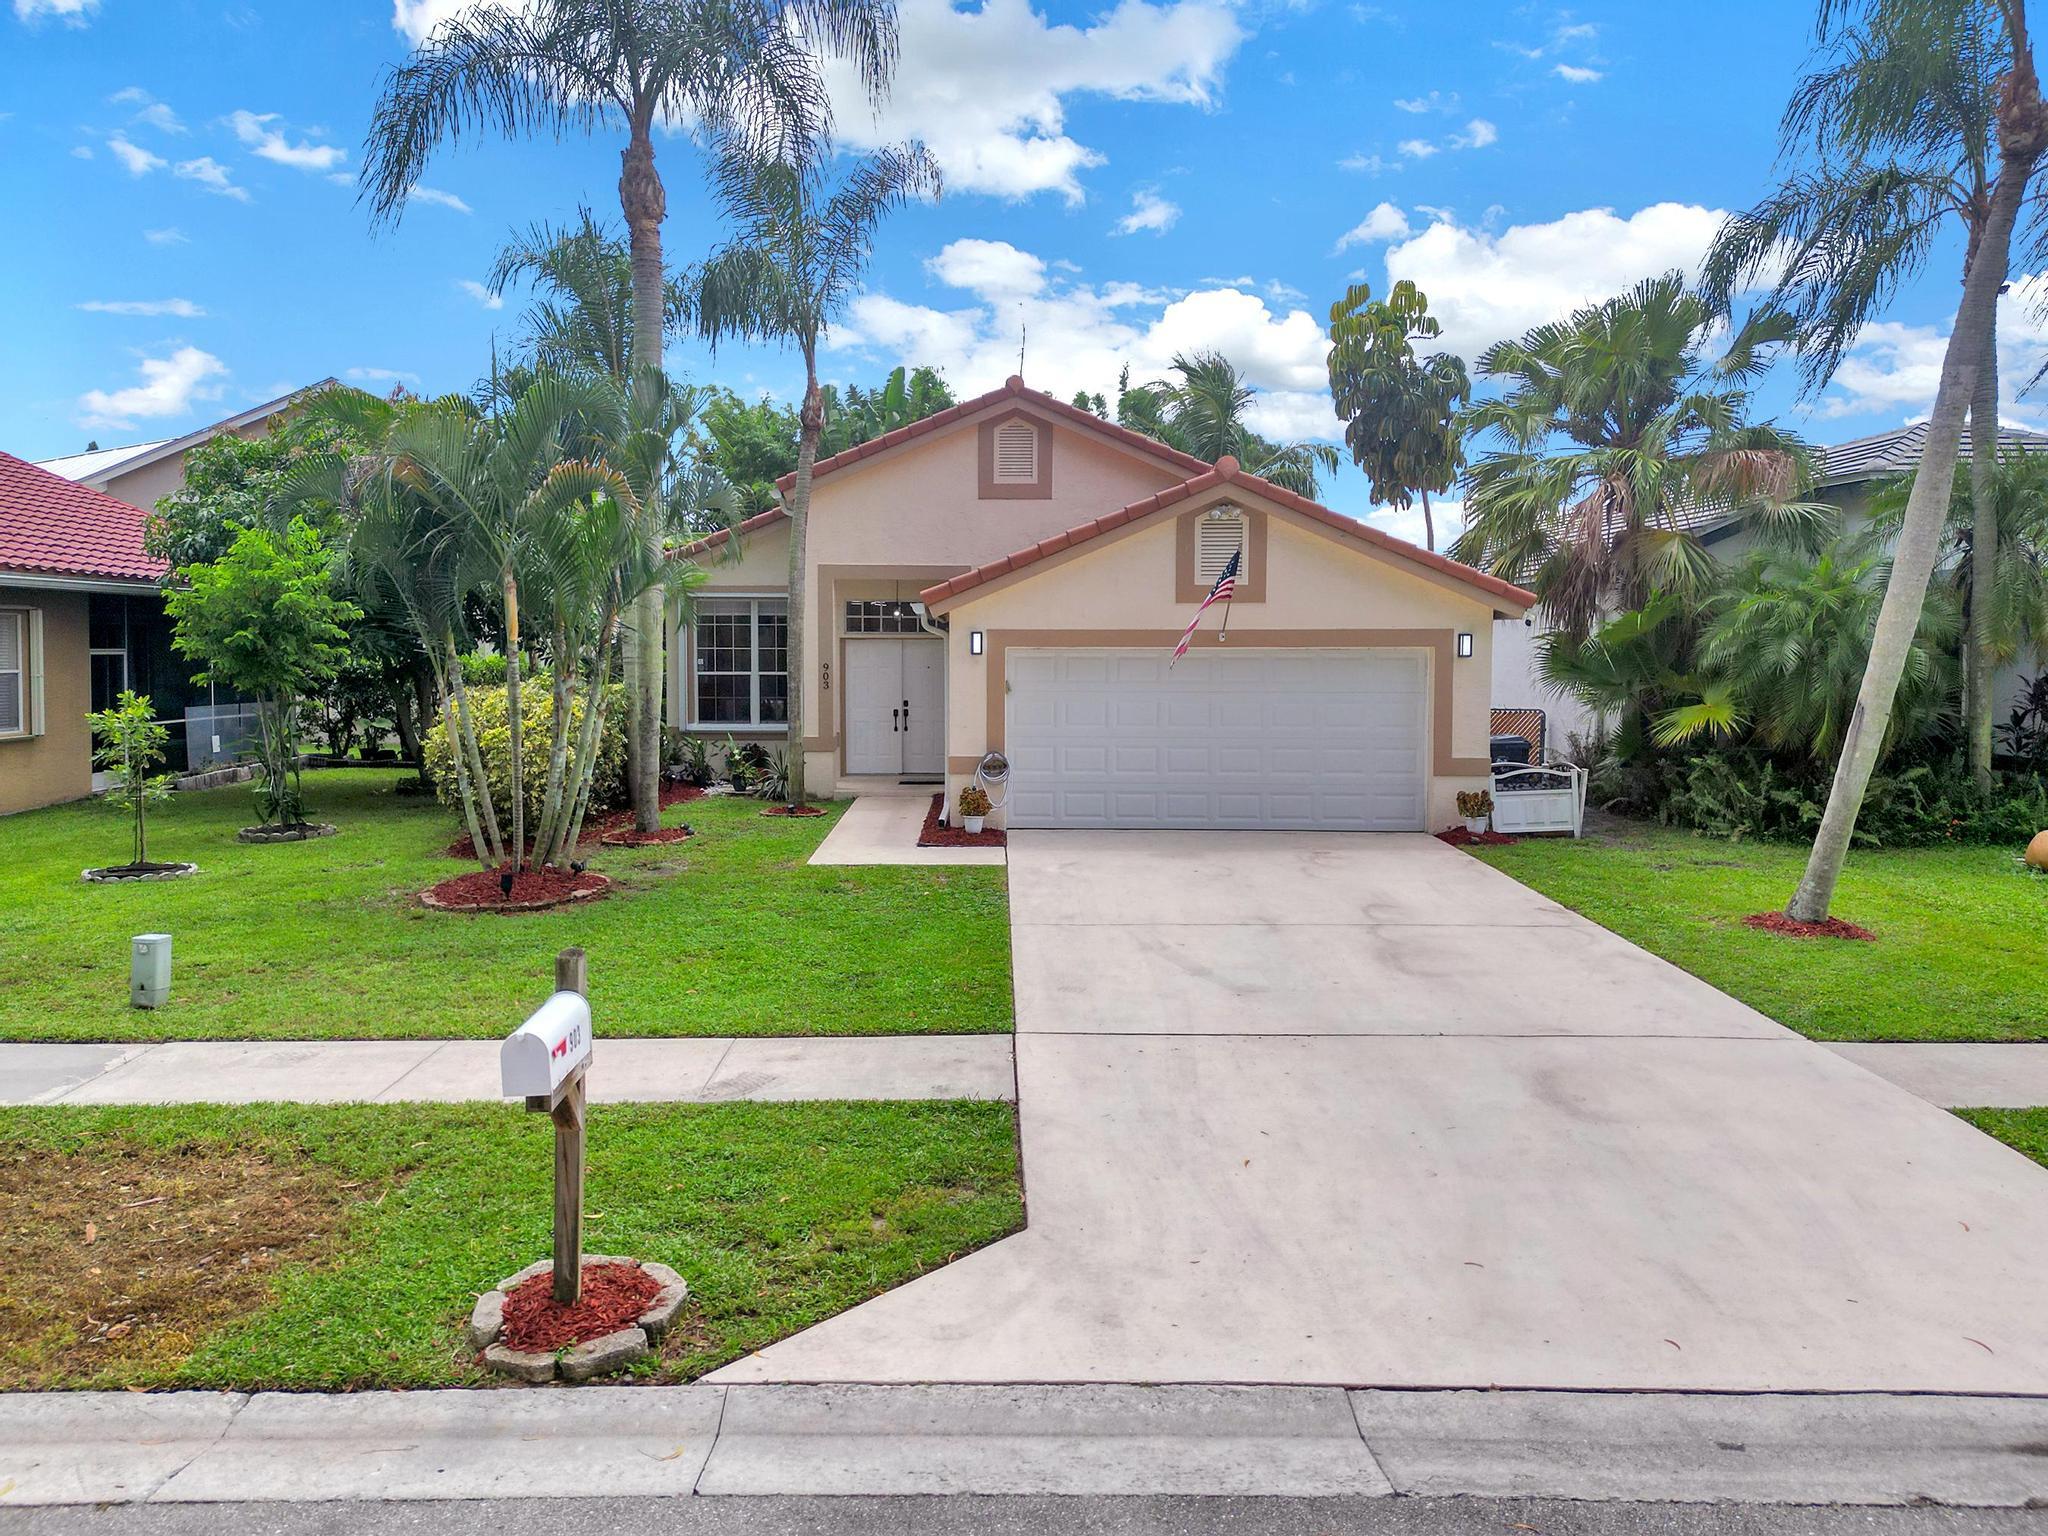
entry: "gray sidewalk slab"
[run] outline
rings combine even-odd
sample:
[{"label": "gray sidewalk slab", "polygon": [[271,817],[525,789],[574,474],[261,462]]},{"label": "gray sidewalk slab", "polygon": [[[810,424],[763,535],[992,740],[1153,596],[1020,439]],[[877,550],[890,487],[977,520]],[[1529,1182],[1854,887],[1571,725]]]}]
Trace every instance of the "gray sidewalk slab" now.
[{"label": "gray sidewalk slab", "polygon": [[1361,1432],[1397,1491],[1405,1495],[1536,1496],[1574,1499],[1909,1504],[2017,1505],[2048,1498],[2048,1400],[1881,1395],[1839,1396],[1633,1395],[1537,1392],[1366,1393],[1352,1394]]},{"label": "gray sidewalk slab", "polygon": [[135,1502],[147,1498],[186,1465],[221,1439],[247,1400],[242,1394],[192,1392],[168,1394],[90,1393],[59,1394],[0,1393],[0,1506]]},{"label": "gray sidewalk slab", "polygon": [[[0,1103],[128,1104],[294,1102],[460,1102],[499,1099],[498,1043],[494,1041],[335,1042],[176,1042],[137,1047],[0,1043]],[[1013,1099],[1013,1043],[1009,1035],[771,1038],[599,1039],[595,1048],[589,1096],[596,1103],[851,1099]]]},{"label": "gray sidewalk slab", "polygon": [[1836,1043],[1826,1048],[1928,1101],[1947,1108],[1986,1107],[2023,1108],[2048,1105],[2048,1043]]},{"label": "gray sidewalk slab", "polygon": [[718,1441],[698,1488],[704,1494],[1161,1494],[1319,1496],[1392,1492],[1361,1439],[1342,1391],[1208,1387],[853,1387],[736,1387],[731,1390]]},{"label": "gray sidewalk slab", "polygon": [[252,1397],[219,1443],[204,1451],[150,1496],[155,1502],[212,1502],[257,1497],[287,1501],[567,1497],[599,1491],[624,1495],[690,1494],[717,1432],[722,1395],[717,1389],[601,1387],[566,1391],[360,1393],[340,1396],[264,1393]]},{"label": "gray sidewalk slab", "polygon": [[917,844],[930,801],[928,795],[861,795],[821,842],[808,862],[813,865],[847,865],[1000,866],[1007,861],[1003,847],[955,848],[919,848]]}]

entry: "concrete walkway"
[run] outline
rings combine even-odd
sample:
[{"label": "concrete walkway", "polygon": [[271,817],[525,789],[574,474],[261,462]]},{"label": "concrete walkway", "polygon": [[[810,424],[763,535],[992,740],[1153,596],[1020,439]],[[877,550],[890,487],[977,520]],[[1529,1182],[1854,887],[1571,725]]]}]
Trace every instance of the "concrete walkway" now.
[{"label": "concrete walkway", "polygon": [[942,866],[1002,865],[1007,855],[1002,847],[954,848],[920,848],[917,844],[930,803],[929,793],[913,794],[869,794],[858,797],[819,845],[808,862],[813,865],[919,865]]},{"label": "concrete walkway", "polygon": [[2013,1108],[2048,1106],[2048,1044],[1927,1043],[1832,1043],[1826,1048],[1932,1103],[1950,1108],[1990,1107]]},{"label": "concrete walkway", "polygon": [[721,1382],[1245,1382],[1359,1386],[2032,1393],[2048,1391],[2048,1171],[1835,1053],[1814,1045],[1479,862],[1426,837],[1222,834],[1017,833],[1010,851],[1020,1113],[1030,1224],[1026,1231],[716,1372]]},{"label": "concrete walkway", "polygon": [[1517,1496],[1571,1499],[2016,1506],[2048,1498],[2048,1401],[2012,1398],[1631,1396],[1606,1394],[1345,1392],[1337,1389],[1199,1387],[688,1387],[354,1393],[0,1395],[0,1513],[11,1505],[375,1501],[715,1495],[1002,1495]]},{"label": "concrete walkway", "polygon": [[[499,1099],[498,1041],[175,1042],[140,1046],[0,1044],[0,1104],[124,1104],[296,1102],[452,1102]],[[590,1100],[597,1103],[816,1100],[1008,1099],[1014,1097],[1012,1045],[1008,1035],[870,1037],[607,1039],[597,1041],[589,1082]]]}]

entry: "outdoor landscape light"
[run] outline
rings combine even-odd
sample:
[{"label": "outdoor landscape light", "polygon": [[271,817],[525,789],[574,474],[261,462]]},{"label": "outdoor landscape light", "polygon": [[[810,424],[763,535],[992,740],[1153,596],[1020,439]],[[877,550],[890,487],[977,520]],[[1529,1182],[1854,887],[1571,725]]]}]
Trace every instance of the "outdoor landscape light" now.
[{"label": "outdoor landscape light", "polygon": [[1474,656],[1474,635],[1470,632],[1459,632],[1456,637],[1456,656],[1462,659]]},{"label": "outdoor landscape light", "polygon": [[970,655],[979,657],[984,654],[985,644],[985,636],[983,631],[979,630],[970,631],[969,642]]}]

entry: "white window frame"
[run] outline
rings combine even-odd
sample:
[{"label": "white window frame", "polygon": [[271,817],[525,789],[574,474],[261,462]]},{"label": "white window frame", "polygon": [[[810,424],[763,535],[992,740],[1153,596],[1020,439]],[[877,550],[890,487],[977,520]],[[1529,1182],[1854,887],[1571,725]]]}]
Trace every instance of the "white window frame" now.
[{"label": "white window frame", "polygon": [[[721,592],[705,594],[698,600],[700,604],[721,603],[746,604],[748,612],[750,653],[749,678],[749,719],[743,722],[707,721],[699,716],[699,687],[704,674],[698,664],[698,619],[694,614],[689,625],[689,659],[687,711],[690,731],[704,733],[787,732],[787,722],[761,720],[761,650],[760,635],[761,611],[764,604],[781,604],[786,623],[790,622],[787,593],[739,593]],[[736,676],[741,674],[720,672],[713,676]],[[767,675],[788,676],[786,672]]]},{"label": "white window frame", "polygon": [[0,607],[0,623],[16,624],[21,652],[19,668],[16,674],[20,705],[20,729],[0,732],[0,740],[28,739],[42,735],[44,718],[43,615],[40,608]]}]

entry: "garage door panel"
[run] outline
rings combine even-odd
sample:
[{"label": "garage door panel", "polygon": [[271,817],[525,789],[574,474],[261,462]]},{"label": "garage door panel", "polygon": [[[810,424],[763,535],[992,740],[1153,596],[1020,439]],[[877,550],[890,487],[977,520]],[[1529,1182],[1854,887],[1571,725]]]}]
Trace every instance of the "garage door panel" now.
[{"label": "garage door panel", "polygon": [[1008,716],[1014,777],[1010,820],[1015,826],[1260,827],[1411,829],[1423,826],[1426,718],[1426,660],[1408,652],[1245,649],[1234,653],[1196,652],[1172,668],[1164,651],[1039,650],[1010,653]]}]

